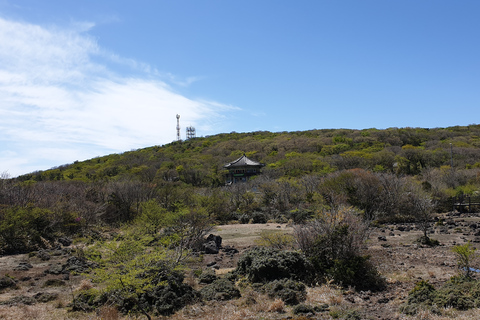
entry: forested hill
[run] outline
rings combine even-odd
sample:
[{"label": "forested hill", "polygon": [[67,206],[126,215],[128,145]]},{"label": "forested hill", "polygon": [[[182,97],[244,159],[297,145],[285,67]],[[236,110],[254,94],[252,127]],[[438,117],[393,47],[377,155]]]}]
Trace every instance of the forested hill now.
[{"label": "forested hill", "polygon": [[224,185],[223,165],[232,161],[244,154],[248,157],[265,164],[264,173],[273,178],[289,177],[294,178],[312,174],[325,175],[339,170],[359,168],[374,172],[394,173],[398,175],[417,175],[428,169],[450,166],[453,159],[453,167],[459,169],[480,168],[480,125],[471,125],[432,129],[414,128],[401,128],[353,130],[347,129],[331,129],[275,133],[264,131],[241,133],[220,134],[131,151],[120,154],[113,154],[29,174],[18,177],[19,181],[52,181],[61,180],[98,181],[127,179],[153,183],[161,181],[178,181],[192,186],[215,187]]}]

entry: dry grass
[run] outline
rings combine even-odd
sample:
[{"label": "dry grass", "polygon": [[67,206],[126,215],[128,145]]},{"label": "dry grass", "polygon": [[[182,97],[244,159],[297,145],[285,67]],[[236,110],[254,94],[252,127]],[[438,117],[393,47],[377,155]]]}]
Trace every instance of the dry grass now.
[{"label": "dry grass", "polygon": [[312,287],[307,287],[307,298],[305,302],[306,304],[315,305],[321,304],[338,305],[342,304],[344,301],[343,293],[338,287],[327,284],[325,284],[318,287],[310,288]]},{"label": "dry grass", "polygon": [[118,308],[116,308],[112,306],[106,306],[102,308],[101,308],[99,312],[100,319],[105,320],[119,320],[120,315],[117,309]]},{"label": "dry grass", "polygon": [[89,279],[83,279],[80,283],[78,287],[75,289],[78,291],[85,291],[93,288],[93,285]]},{"label": "dry grass", "polygon": [[274,312],[281,313],[285,312],[285,303],[280,299],[275,299],[270,305],[267,310],[269,312]]}]

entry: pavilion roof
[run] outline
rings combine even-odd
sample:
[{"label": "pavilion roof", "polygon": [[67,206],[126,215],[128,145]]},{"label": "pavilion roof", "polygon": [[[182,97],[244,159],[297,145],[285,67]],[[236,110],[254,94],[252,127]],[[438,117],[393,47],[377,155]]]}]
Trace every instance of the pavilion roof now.
[{"label": "pavilion roof", "polygon": [[224,168],[242,167],[249,166],[254,166],[258,167],[263,166],[265,165],[261,163],[247,158],[245,154],[242,155],[242,156],[234,161],[224,165]]}]

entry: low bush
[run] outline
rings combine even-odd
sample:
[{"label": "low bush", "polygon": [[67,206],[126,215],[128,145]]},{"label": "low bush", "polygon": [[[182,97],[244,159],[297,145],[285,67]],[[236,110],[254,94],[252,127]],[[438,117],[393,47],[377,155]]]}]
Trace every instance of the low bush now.
[{"label": "low bush", "polygon": [[456,276],[447,281],[441,288],[435,289],[433,285],[428,282],[423,280],[417,283],[415,287],[409,293],[407,302],[401,306],[400,311],[406,314],[414,315],[420,310],[426,309],[438,313],[438,308],[452,307],[459,310],[465,310],[480,307],[480,281],[468,277],[460,276]]},{"label": "low bush", "polygon": [[211,300],[224,301],[233,299],[238,298],[241,296],[239,291],[232,282],[226,279],[218,279],[213,282],[200,290],[200,293],[203,299],[207,300]]},{"label": "low bush", "polygon": [[313,281],[313,271],[312,266],[302,253],[295,251],[284,251],[276,249],[263,247],[264,248],[255,248],[248,251],[239,259],[235,273],[241,275],[246,276],[249,281],[254,282],[259,282],[264,283],[280,279],[290,279],[310,283]]},{"label": "low bush", "polygon": [[207,284],[211,284],[212,283],[216,280],[218,279],[214,271],[210,270],[206,270],[201,273],[198,278],[199,279],[199,283]]},{"label": "low bush", "polygon": [[302,304],[298,304],[293,308],[292,312],[294,315],[303,314],[315,314],[315,308],[309,305]]},{"label": "low bush", "polygon": [[290,305],[296,305],[306,300],[306,288],[304,284],[290,279],[283,279],[270,282],[264,285],[260,290],[267,294],[271,298],[280,298],[285,304]]}]

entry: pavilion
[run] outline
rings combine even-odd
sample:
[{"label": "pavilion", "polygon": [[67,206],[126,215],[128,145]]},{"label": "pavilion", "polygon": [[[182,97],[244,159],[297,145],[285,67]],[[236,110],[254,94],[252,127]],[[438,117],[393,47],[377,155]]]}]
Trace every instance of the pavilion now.
[{"label": "pavilion", "polygon": [[257,175],[261,173],[261,168],[266,165],[259,162],[248,159],[244,153],[242,156],[234,161],[224,165],[224,168],[229,170],[228,174],[226,174],[226,183],[228,184],[240,182],[246,182],[252,176]]}]

